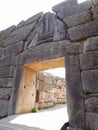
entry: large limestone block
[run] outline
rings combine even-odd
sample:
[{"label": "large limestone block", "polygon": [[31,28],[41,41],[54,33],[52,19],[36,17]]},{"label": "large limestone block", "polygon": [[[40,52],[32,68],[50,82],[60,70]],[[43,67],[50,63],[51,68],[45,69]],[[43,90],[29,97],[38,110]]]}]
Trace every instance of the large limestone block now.
[{"label": "large limestone block", "polygon": [[98,36],[94,37],[91,37],[87,39],[84,43],[84,46],[83,51],[85,52],[94,51],[98,50]]},{"label": "large limestone block", "polygon": [[70,39],[73,41],[84,39],[89,37],[98,35],[98,19],[95,20],[90,22],[82,25],[78,25],[69,29],[68,32]]},{"label": "large limestone block", "polygon": [[10,88],[14,86],[14,78],[0,78],[0,87],[1,87],[4,88],[2,87],[6,88]]},{"label": "large limestone block", "polygon": [[89,129],[90,126],[91,130],[95,129],[93,130],[98,130],[98,114],[96,113],[86,113],[86,125]]},{"label": "large limestone block", "polygon": [[80,54],[80,64],[81,70],[94,69],[98,68],[98,51],[95,51],[91,52]]},{"label": "large limestone block", "polygon": [[7,116],[8,112],[9,102],[8,100],[0,100],[0,116],[2,117],[3,116]]},{"label": "large limestone block", "polygon": [[8,100],[10,97],[11,92],[11,88],[0,88],[0,99]]},{"label": "large limestone block", "polygon": [[0,69],[2,67],[6,67],[12,65],[16,64],[15,63],[15,56],[10,54],[11,55],[4,56],[0,58]]},{"label": "large limestone block", "polygon": [[0,78],[10,78],[14,76],[14,67],[12,66],[10,67],[6,67],[0,68]]},{"label": "large limestone block", "polygon": [[82,78],[83,90],[86,94],[86,92],[94,93],[98,93],[98,70],[86,70],[88,71],[83,71],[81,75],[82,75]]},{"label": "large limestone block", "polygon": [[53,7],[53,11],[57,13],[56,14],[59,18],[63,20],[65,18],[73,15],[76,14],[83,12],[86,10],[90,9],[92,5],[92,4],[91,0],[87,0],[89,1],[86,1],[80,4],[75,4],[77,3],[73,4],[66,4],[66,2],[64,3],[60,3],[62,4]]},{"label": "large limestone block", "polygon": [[65,24],[69,27],[69,28],[77,25],[84,24],[91,21],[91,14],[89,10],[85,11],[81,13],[76,14],[65,18],[64,19]]},{"label": "large limestone block", "polygon": [[23,41],[19,41],[21,42],[18,42],[9,46],[4,49],[4,53],[5,55],[12,54],[19,54],[22,50],[23,52],[23,45],[24,45]]},{"label": "large limestone block", "polygon": [[86,99],[85,100],[85,108],[86,112],[97,113],[98,113],[98,97],[91,97]]},{"label": "large limestone block", "polygon": [[67,100],[68,112],[70,125],[73,127],[78,127],[82,128],[84,125],[84,106],[83,99],[82,90],[83,92],[82,87],[82,82],[80,70],[79,56],[77,55],[69,55],[71,56],[66,56],[66,60],[65,58],[66,64],[66,81],[67,85],[66,83]]}]

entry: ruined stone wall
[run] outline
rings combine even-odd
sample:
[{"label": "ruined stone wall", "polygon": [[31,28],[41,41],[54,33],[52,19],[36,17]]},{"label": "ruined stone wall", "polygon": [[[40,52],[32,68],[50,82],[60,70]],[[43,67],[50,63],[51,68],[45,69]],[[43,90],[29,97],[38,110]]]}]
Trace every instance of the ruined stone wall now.
[{"label": "ruined stone wall", "polygon": [[91,130],[98,130],[98,85],[97,87],[98,81],[98,22],[98,0],[88,0],[80,4],[77,3],[77,0],[67,0],[53,7],[54,13],[45,13],[47,14],[40,13],[32,17],[25,21],[20,22],[17,26],[13,26],[7,29],[0,32],[0,116],[15,114],[17,104],[19,88],[22,81],[21,81],[25,64],[32,62],[36,62],[48,60],[65,57],[66,76],[66,80],[67,102],[69,118],[69,126],[70,124],[69,130],[82,130],[90,127]]},{"label": "ruined stone wall", "polygon": [[37,86],[36,93],[37,91],[38,95],[36,95],[37,100],[36,103],[38,103],[38,108],[47,108],[56,104],[60,104],[61,102],[61,104],[66,103],[66,90],[65,83],[65,79],[61,78],[51,74],[44,72],[38,72],[37,75]]}]

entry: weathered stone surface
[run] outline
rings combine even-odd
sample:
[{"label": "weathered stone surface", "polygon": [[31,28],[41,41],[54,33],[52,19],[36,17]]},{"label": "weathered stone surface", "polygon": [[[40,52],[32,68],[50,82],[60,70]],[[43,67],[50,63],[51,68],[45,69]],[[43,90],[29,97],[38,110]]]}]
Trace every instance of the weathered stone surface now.
[{"label": "weathered stone surface", "polygon": [[0,100],[0,116],[3,117],[1,116],[6,116],[8,113],[8,106],[9,108],[8,104],[9,106],[9,101],[7,100]]},{"label": "weathered stone surface", "polygon": [[8,56],[1,57],[0,60],[0,68],[3,67],[11,65],[14,65],[15,63],[15,56],[11,55],[6,55]]},{"label": "weathered stone surface", "polygon": [[3,99],[4,100],[8,100],[10,97],[11,92],[11,88],[0,88],[0,100]]},{"label": "weathered stone surface", "polygon": [[0,88],[3,87],[1,88],[5,87],[3,88],[13,87],[14,85],[14,79],[12,78],[0,78]]},{"label": "weathered stone surface", "polygon": [[83,88],[84,92],[97,93],[98,93],[98,77],[97,79],[98,75],[98,70],[88,70],[86,71],[82,71],[82,80]]},{"label": "weathered stone surface", "polygon": [[97,0],[93,0],[93,2],[95,6],[98,5],[98,1]]},{"label": "weathered stone surface", "polygon": [[83,51],[86,52],[90,51],[94,51],[98,50],[98,37],[90,37],[92,38],[88,38],[84,43],[84,47]]},{"label": "weathered stone surface", "polygon": [[[98,6],[96,6],[95,8],[94,6],[93,13],[93,19],[94,19],[98,18]],[[98,2],[98,1],[97,0],[97,2]]]},{"label": "weathered stone surface", "polygon": [[94,21],[87,23],[83,25],[80,25],[70,28],[68,31],[69,36],[72,41],[74,41],[84,39],[89,37],[98,35],[98,20],[94,20]]},{"label": "weathered stone surface", "polygon": [[15,30],[16,26],[14,25],[10,27],[3,31],[2,35],[0,35],[0,41],[1,41],[9,37],[11,33]]},{"label": "weathered stone surface", "polygon": [[7,45],[11,44],[21,41],[25,41],[30,32],[33,30],[36,24],[36,22],[35,22],[31,24],[18,29],[18,30],[13,31],[10,36],[11,37],[6,38],[8,39],[3,40],[4,47],[5,46],[9,46]]},{"label": "weathered stone surface", "polygon": [[[36,29],[36,31],[38,35],[37,40],[37,44],[40,44],[48,42],[63,40],[65,37],[66,32],[64,23],[60,20],[58,19],[57,18],[55,15],[49,12],[43,15],[43,16],[38,23]],[[66,37],[67,39],[67,36]]]},{"label": "weathered stone surface", "polygon": [[19,41],[21,42],[18,42],[14,44],[7,46],[4,50],[4,52],[6,55],[10,54],[14,54],[12,53],[16,54],[21,53],[19,52],[23,51],[23,45],[24,45],[23,41]]},{"label": "weathered stone surface", "polygon": [[91,14],[89,10],[85,11],[81,13],[76,14],[69,17],[67,17],[63,20],[68,27],[72,27],[77,25],[84,24],[91,21]]},{"label": "weathered stone surface", "polygon": [[2,56],[3,52],[3,48],[0,48],[0,58]]},{"label": "weathered stone surface", "polygon": [[14,67],[12,66],[10,67],[6,67],[0,68],[0,78],[9,78],[14,76]]},{"label": "weathered stone surface", "polygon": [[58,12],[63,8],[65,8],[70,5],[76,5],[77,4],[77,0],[67,0],[65,1],[54,6],[53,6],[52,10],[57,13]]},{"label": "weathered stone surface", "polygon": [[27,25],[39,20],[43,14],[43,12],[41,12],[33,16],[26,20],[24,25]]},{"label": "weathered stone surface", "polygon": [[[48,59],[46,60],[51,59],[53,59],[57,57],[61,57],[65,54],[62,53],[62,47],[63,49],[65,42],[66,44],[66,39],[65,41],[57,42],[53,42],[45,44],[42,44],[31,49],[22,53],[20,56],[20,58],[18,60],[18,64],[31,62],[34,61],[43,60]],[[42,53],[39,52],[44,52]]]},{"label": "weathered stone surface", "polygon": [[[47,57],[47,59],[51,59],[51,58],[53,59],[57,57],[61,57],[66,55],[64,54],[78,54],[82,52],[82,45],[79,43],[71,43],[70,41],[66,40],[63,41],[53,42],[51,42],[46,44],[42,44],[38,46],[35,47],[37,48],[34,47],[29,50],[22,53],[21,54],[20,59],[19,57],[18,62],[19,64],[24,63],[32,62],[34,60],[45,60]],[[39,52],[44,52],[42,53]]]},{"label": "weathered stone surface", "polygon": [[73,15],[84,11],[89,9],[90,7],[91,9],[92,4],[91,0],[87,0],[89,1],[86,1],[80,4],[74,5],[71,4],[71,5],[63,3],[65,4],[63,6],[59,6],[59,4],[56,9],[56,5],[54,8],[53,6],[53,11],[57,13],[56,14],[60,19],[64,19],[65,18]]},{"label": "weathered stone surface", "polygon": [[83,49],[82,44],[81,44],[78,42],[75,43],[75,42],[66,41],[62,49],[62,52],[65,54],[77,54],[82,53]]},{"label": "weathered stone surface", "polygon": [[93,130],[98,130],[98,114],[96,113],[86,113],[86,125],[89,129],[89,126],[92,130],[95,129]]},{"label": "weathered stone surface", "polygon": [[98,68],[98,51],[94,51],[96,52],[90,52],[82,54],[80,54],[80,66],[82,70],[92,69],[95,68],[93,69]]},{"label": "weathered stone surface", "polygon": [[[79,60],[79,56],[77,55],[73,55],[69,56],[66,56],[66,60],[65,58],[66,64],[66,81],[67,85],[66,83],[67,97],[68,97],[67,101],[68,111],[70,126],[75,127],[80,127],[80,128],[84,127],[84,106],[82,92],[82,81],[80,71]],[[77,100],[78,98],[78,102],[76,102]]]},{"label": "weathered stone surface", "polygon": [[85,100],[85,108],[86,112],[97,113],[98,113],[98,97],[91,97],[86,99]]},{"label": "weathered stone surface", "polygon": [[84,130],[81,128],[77,128],[69,127],[68,130]]},{"label": "weathered stone surface", "polygon": [[15,75],[14,79],[15,77],[14,83],[14,87],[12,89],[10,101],[8,109],[8,115],[14,115],[16,111],[16,106],[17,100],[18,96],[17,98],[18,94],[19,86],[21,79],[23,73],[24,67],[20,65],[17,65]]}]

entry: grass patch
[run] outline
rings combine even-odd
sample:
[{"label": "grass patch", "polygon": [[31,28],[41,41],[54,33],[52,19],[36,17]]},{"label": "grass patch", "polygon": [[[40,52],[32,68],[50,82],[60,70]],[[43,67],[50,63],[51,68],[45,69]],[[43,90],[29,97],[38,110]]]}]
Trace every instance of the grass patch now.
[{"label": "grass patch", "polygon": [[38,108],[34,108],[33,107],[32,112],[36,112],[34,113],[38,112]]}]

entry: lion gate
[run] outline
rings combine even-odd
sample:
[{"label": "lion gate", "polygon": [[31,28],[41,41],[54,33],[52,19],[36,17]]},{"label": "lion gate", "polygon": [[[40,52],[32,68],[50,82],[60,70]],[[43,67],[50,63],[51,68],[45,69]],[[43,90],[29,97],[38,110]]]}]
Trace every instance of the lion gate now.
[{"label": "lion gate", "polygon": [[[24,106],[23,108],[28,111],[31,109],[29,105],[34,105],[33,102],[36,99],[32,98],[35,95],[33,90],[35,86],[35,75],[37,71],[55,67],[66,66],[66,81],[67,101],[69,121],[69,130],[84,130],[84,128],[93,130],[98,130],[98,0],[89,0],[84,2],[80,4],[77,3],[77,0],[67,0],[53,7],[54,14],[49,12],[45,14],[40,13],[30,18],[25,21],[20,22],[17,26],[12,26],[9,28],[0,32],[0,116],[11,115],[19,113],[20,109],[22,109],[22,105]],[[28,99],[32,99],[32,104],[27,103]],[[28,104],[28,110],[27,110],[26,105]],[[22,103],[24,102],[24,105]]]}]

